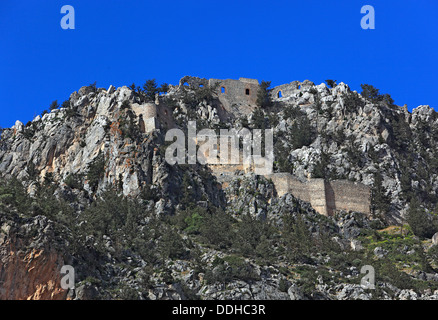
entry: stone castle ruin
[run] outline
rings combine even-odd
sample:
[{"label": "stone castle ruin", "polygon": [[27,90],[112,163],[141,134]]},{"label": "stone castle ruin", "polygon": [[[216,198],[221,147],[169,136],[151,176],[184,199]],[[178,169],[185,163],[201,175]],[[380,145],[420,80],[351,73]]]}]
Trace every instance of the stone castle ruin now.
[{"label": "stone castle ruin", "polygon": [[[274,183],[278,196],[289,193],[302,200],[309,202],[316,211],[327,216],[333,215],[337,210],[354,211],[370,214],[370,188],[365,185],[345,180],[325,181],[321,179],[310,178],[305,182],[288,173],[275,173],[265,177]],[[178,91],[183,85],[193,89],[208,86],[215,89],[219,100],[224,110],[231,113],[244,114],[250,113],[257,107],[256,103],[259,84],[257,79],[240,78],[239,80],[227,79],[209,79],[187,76],[181,79],[178,86],[170,86],[172,90]],[[149,132],[157,128],[160,123],[164,123],[168,127],[174,126],[171,110],[165,105],[161,103],[158,96],[155,102],[141,106],[134,104],[133,109],[143,122],[145,132]],[[213,173],[223,185],[235,177],[236,169],[248,173],[254,171],[254,166],[241,164],[222,164],[208,165]],[[301,91],[314,85],[311,81],[306,80],[302,82],[296,81],[275,87],[271,91],[272,99],[285,99]]]}]

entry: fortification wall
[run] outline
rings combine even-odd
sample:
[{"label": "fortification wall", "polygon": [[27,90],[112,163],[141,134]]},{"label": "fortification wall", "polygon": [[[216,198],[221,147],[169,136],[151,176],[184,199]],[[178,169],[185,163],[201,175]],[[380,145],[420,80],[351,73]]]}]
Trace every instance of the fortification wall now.
[{"label": "fortification wall", "polygon": [[149,132],[155,130],[157,127],[156,116],[157,118],[157,108],[155,104],[153,103],[146,103],[141,105],[136,103],[132,103],[131,107],[134,112],[139,119],[140,129],[141,127],[142,132]]},{"label": "fortification wall", "polygon": [[157,107],[157,118],[161,124],[165,126],[165,128],[169,128],[168,129],[176,127],[173,117],[172,111],[169,107],[162,103],[160,103]]},{"label": "fortification wall", "polygon": [[152,102],[140,104],[136,103],[132,103],[131,107],[134,112],[139,119],[139,122],[142,132],[150,132],[158,128],[160,124],[167,128],[171,128],[175,127],[175,125],[171,109],[162,103],[157,104]]},{"label": "fortification wall", "polygon": [[141,114],[144,119],[155,117],[156,117],[156,107],[154,103],[149,103],[141,104],[141,105],[137,103],[132,103],[131,105],[131,109],[133,110],[137,117],[139,117]]},{"label": "fortification wall", "polygon": [[217,91],[218,97],[221,102],[224,106],[226,110],[230,110],[234,105],[239,106],[243,104],[250,105],[256,105],[257,97],[257,93],[259,88],[259,84],[258,80],[254,79],[240,78],[239,80],[227,79],[223,80],[219,79],[209,79],[209,83],[210,87],[218,85]]},{"label": "fortification wall", "polygon": [[302,200],[307,202],[311,202],[311,196],[309,192],[309,185],[305,182],[300,181],[298,178],[290,174],[286,174],[290,177],[288,178],[289,184],[289,188],[288,192],[292,194],[296,197]]},{"label": "fortification wall", "polygon": [[247,114],[253,111],[256,106],[257,94],[259,87],[259,83],[257,79],[239,78],[239,80],[229,79],[208,79],[190,76],[185,76],[180,79],[178,86],[169,85],[170,91],[178,91],[185,87],[192,89],[208,86],[211,87],[217,86],[217,93],[221,106],[220,110],[236,113],[243,114]]},{"label": "fortification wall", "polygon": [[300,85],[300,81],[293,81],[293,82],[274,87],[272,91],[271,92],[272,98],[278,98],[290,96],[297,92]]},{"label": "fortification wall", "polygon": [[272,180],[275,186],[278,196],[280,197],[287,193],[290,193],[296,197],[304,201],[311,203],[312,207],[318,212],[324,215],[328,215],[327,210],[325,192],[324,179],[313,179],[309,181],[303,182],[296,177],[288,173],[275,173],[266,177]]},{"label": "fortification wall", "polygon": [[266,176],[267,179],[271,179],[273,182],[275,186],[277,193],[278,196],[280,197],[289,192],[289,185],[290,181],[289,180],[291,176],[290,174],[284,173],[276,173]]},{"label": "fortification wall", "polygon": [[289,97],[298,92],[301,90],[307,90],[314,85],[314,83],[308,80],[304,80],[303,82],[298,81],[294,81],[288,84],[285,84],[274,87],[271,91],[271,97],[274,99],[280,98]]},{"label": "fortification wall", "polygon": [[[328,194],[328,202],[335,204],[334,210],[348,210],[366,213],[366,214],[370,214],[370,188],[362,184],[356,183],[350,181],[344,180],[336,180],[330,182],[330,186],[333,192]],[[333,199],[330,197],[333,196]]]},{"label": "fortification wall", "polygon": [[337,210],[355,211],[370,214],[370,190],[368,186],[361,184],[345,180],[339,180],[327,182],[322,179],[313,179],[303,182],[296,177],[288,173],[275,173],[265,177],[271,179],[275,186],[278,196],[280,197],[287,193],[290,193],[301,200],[309,202],[318,213],[328,216],[333,215]]},{"label": "fortification wall", "polygon": [[158,128],[158,124],[156,118],[152,118],[144,119],[143,117],[143,121],[145,133],[146,132],[150,132]]},{"label": "fortification wall", "polygon": [[[324,215],[331,215],[337,210],[357,211],[370,214],[370,190],[367,186],[345,180],[326,182],[322,179],[311,179],[307,181],[302,181],[288,173],[275,173],[265,177],[272,179],[279,197],[289,192],[301,200],[309,202],[316,211]],[[238,80],[230,79],[209,79],[187,76],[180,80],[179,87],[188,86],[193,89],[205,86],[217,86],[218,97],[225,110],[248,114],[256,105],[259,82],[255,79],[242,78]],[[148,106],[142,110],[134,109],[138,115],[140,112],[143,116],[144,125],[147,130],[156,126],[156,119],[168,127],[172,127],[174,124],[170,109],[160,104],[154,108]],[[296,81],[275,87],[271,93],[274,99],[291,96],[300,91],[307,91],[315,84],[310,81],[306,80],[302,82]],[[246,172],[254,170],[252,165],[240,165],[231,166],[227,165],[211,166],[214,173],[224,181],[237,170],[242,170]]]},{"label": "fortification wall", "polygon": [[327,215],[329,216],[333,215],[336,209],[336,205],[334,193],[331,183],[327,182],[325,184],[325,194],[327,210]]},{"label": "fortification wall", "polygon": [[312,179],[306,183],[310,197],[310,201],[309,201],[314,209],[319,213],[327,216],[331,214],[332,213],[327,210],[327,205],[325,193],[325,183],[323,179]]}]

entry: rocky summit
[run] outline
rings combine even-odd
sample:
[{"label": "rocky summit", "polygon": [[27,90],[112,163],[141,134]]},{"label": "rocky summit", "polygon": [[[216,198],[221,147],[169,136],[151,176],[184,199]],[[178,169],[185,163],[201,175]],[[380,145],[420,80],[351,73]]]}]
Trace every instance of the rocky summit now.
[{"label": "rocky summit", "polygon": [[[194,299],[247,300],[370,300],[375,299],[438,300],[438,147],[438,115],[429,105],[412,109],[395,105],[389,94],[382,94],[373,85],[363,84],[361,93],[351,90],[347,84],[329,80],[317,85],[308,80],[296,81],[271,88],[270,82],[251,79],[208,79],[186,76],[177,85],[161,84],[149,79],[144,86],[98,88],[95,84],[80,88],[58,107],[57,103],[27,124],[18,121],[10,128],[2,129],[0,143],[0,299],[131,299],[154,300]],[[259,174],[256,162],[243,162],[240,147],[245,141],[237,141],[238,161],[231,163],[198,160],[219,158],[228,147],[229,141],[202,139],[233,131],[250,133],[251,149],[256,154],[256,131],[273,132],[273,155],[270,172]],[[269,138],[262,134],[261,149],[268,161]],[[190,145],[197,150],[198,161],[190,162]],[[188,138],[192,125],[196,125],[197,139]],[[169,157],[178,156],[185,161],[173,164]],[[182,148],[169,152],[178,139]],[[203,142],[212,146],[206,153]],[[174,132],[185,134],[175,140]]]}]

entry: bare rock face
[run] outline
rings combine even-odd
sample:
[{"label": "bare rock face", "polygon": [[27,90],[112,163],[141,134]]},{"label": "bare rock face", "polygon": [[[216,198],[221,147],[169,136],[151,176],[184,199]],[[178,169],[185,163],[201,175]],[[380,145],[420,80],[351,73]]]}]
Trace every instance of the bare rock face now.
[{"label": "bare rock face", "polygon": [[65,263],[65,259],[68,255],[60,248],[62,241],[57,242],[53,235],[55,235],[52,222],[46,218],[40,216],[30,219],[15,218],[14,220],[6,219],[0,215],[1,230],[0,235],[0,300],[57,300],[66,299],[67,295],[67,291],[61,288],[61,280],[62,276],[60,272],[62,267]]},{"label": "bare rock face", "polygon": [[[159,150],[164,138],[160,130],[172,127],[173,123],[170,110],[162,99],[154,102],[145,100],[126,86],[115,89],[112,85],[108,90],[85,87],[71,94],[69,102],[70,107],[52,111],[41,117],[37,117],[25,126],[19,121],[11,128],[3,131],[0,143],[0,168],[1,174],[8,177],[15,176],[30,185],[35,181],[41,182],[51,178],[61,189],[74,176],[81,191],[86,198],[88,194],[97,195],[110,188],[118,187],[125,196],[137,196],[145,186],[152,187],[166,195],[166,199],[172,198],[169,193],[176,193],[182,177],[170,177],[164,158],[164,153]],[[213,107],[201,103],[202,117],[218,123],[217,111]],[[87,174],[100,155],[103,157],[103,165],[97,171],[93,182]]]},{"label": "bare rock face", "polygon": [[[60,263],[59,258],[56,253],[48,253],[43,250],[33,250],[26,254],[21,253],[13,246],[11,246],[13,250],[1,257],[2,266],[0,272],[0,278],[3,284],[0,293],[0,300],[60,300],[66,298],[66,291],[60,287]],[[10,242],[4,244],[10,246]]]}]

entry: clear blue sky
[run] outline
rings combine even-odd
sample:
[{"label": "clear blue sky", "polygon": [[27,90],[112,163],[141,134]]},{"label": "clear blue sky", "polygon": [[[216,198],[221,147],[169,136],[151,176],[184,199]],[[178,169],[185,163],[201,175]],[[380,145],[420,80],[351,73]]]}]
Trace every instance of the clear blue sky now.
[{"label": "clear blue sky", "polygon": [[[360,83],[368,83],[391,95],[398,105],[408,104],[409,110],[423,103],[438,108],[438,0],[323,0],[293,1],[227,0],[177,1],[53,0],[35,1],[1,0],[0,15],[0,126],[9,127],[18,119],[25,123],[44,110],[56,99],[61,103],[82,86],[97,81],[97,87],[129,85],[134,82],[141,86],[147,79],[156,78],[158,82],[176,84],[181,77],[188,75],[210,78],[233,78],[246,77],[272,81],[273,86],[293,81],[308,79],[318,84],[327,79],[341,80],[360,92]],[[374,5],[376,17],[376,30],[361,30],[361,6]],[[60,25],[62,6],[68,4],[75,8],[75,30],[63,30]]]}]

